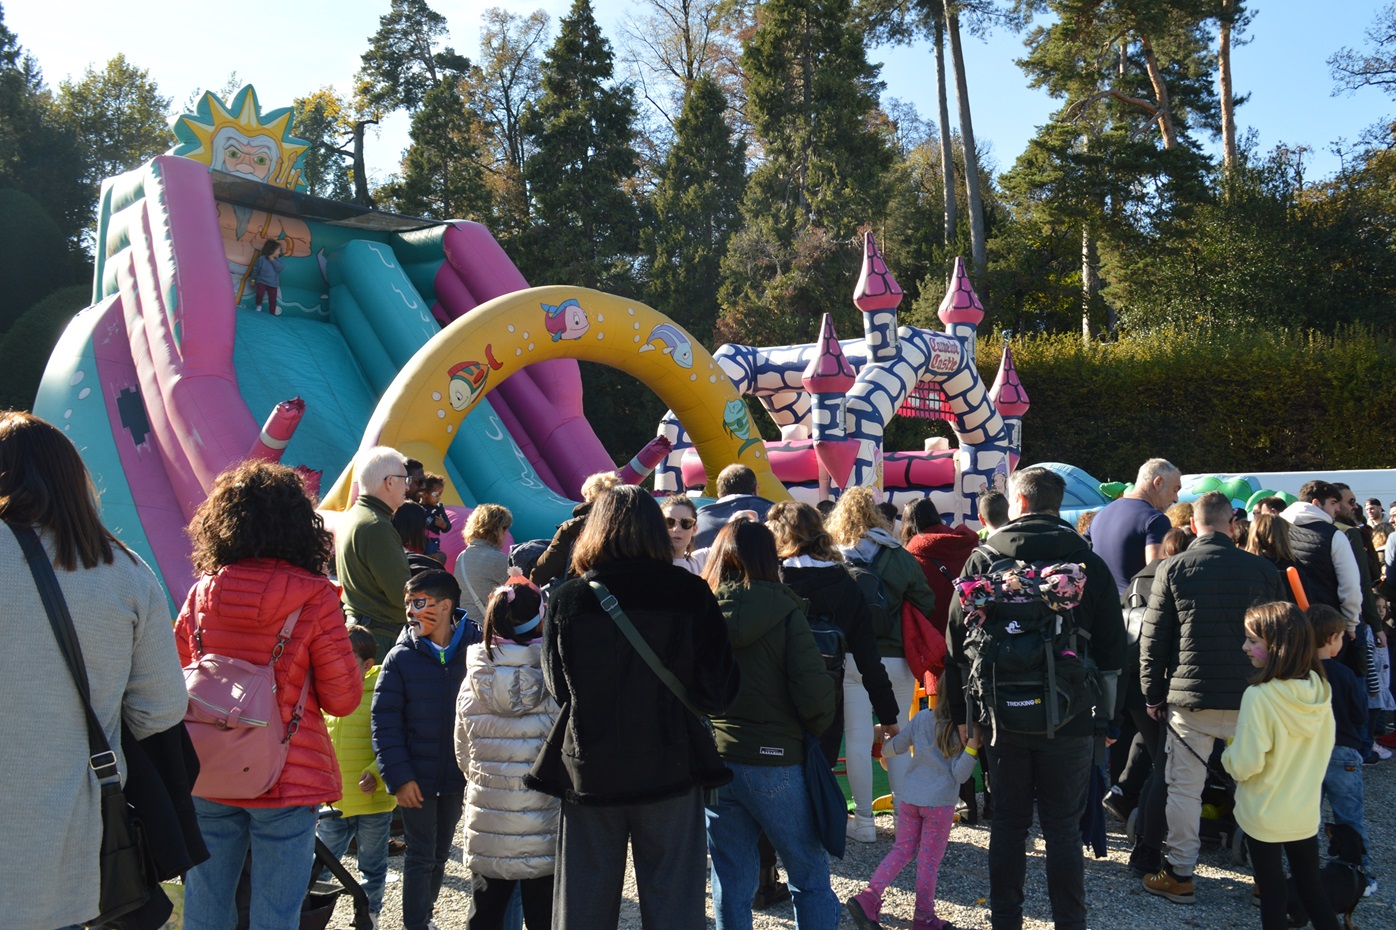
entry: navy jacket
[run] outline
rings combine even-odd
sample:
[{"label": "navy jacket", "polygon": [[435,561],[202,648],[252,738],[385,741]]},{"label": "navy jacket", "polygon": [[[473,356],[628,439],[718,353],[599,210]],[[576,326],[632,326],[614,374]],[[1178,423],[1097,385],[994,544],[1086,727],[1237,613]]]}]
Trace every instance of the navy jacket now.
[{"label": "navy jacket", "polygon": [[425,798],[464,790],[465,779],[457,764],[454,751],[455,704],[466,670],[467,645],[479,640],[479,632],[470,619],[460,619],[444,664],[432,646],[405,627],[393,649],[386,655],[374,691],[370,713],[373,749],[387,789],[394,794],[406,783],[415,780]]}]

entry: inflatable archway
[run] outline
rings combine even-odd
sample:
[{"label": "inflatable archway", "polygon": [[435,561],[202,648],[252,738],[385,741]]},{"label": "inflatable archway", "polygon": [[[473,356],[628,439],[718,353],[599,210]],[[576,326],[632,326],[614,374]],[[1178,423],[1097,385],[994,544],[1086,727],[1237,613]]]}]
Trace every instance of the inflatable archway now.
[{"label": "inflatable archway", "polygon": [[[651,388],[682,422],[711,477],[735,461],[750,466],[757,475],[759,494],[773,501],[789,499],[789,494],[770,469],[765,449],[732,382],[702,345],[664,315],[646,305],[611,294],[578,287],[552,286],[516,291],[485,303],[443,329],[404,366],[380,400],[363,435],[361,448],[385,444],[423,462],[427,469],[444,475],[442,462],[460,424],[485,395],[524,367],[560,357],[601,363],[627,373]],[[321,502],[323,510],[345,510],[351,501],[352,462]],[[442,499],[450,505],[463,502],[449,485]]]}]

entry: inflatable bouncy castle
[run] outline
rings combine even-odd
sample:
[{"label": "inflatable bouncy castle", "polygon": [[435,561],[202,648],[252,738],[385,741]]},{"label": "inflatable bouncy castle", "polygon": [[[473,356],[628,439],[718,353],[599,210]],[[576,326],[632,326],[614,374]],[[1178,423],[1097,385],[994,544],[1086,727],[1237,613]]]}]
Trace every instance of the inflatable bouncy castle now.
[{"label": "inflatable bouncy castle", "polygon": [[[713,355],[739,392],[756,397],[781,430],[781,441],[766,444],[776,476],[796,497],[812,501],[835,496],[841,488],[873,485],[897,505],[930,495],[948,522],[977,522],[977,497],[988,488],[1002,490],[1021,453],[1022,419],[1030,404],[1006,344],[994,385],[985,389],[976,365],[976,335],[985,313],[959,258],[938,313],[946,333],[898,325],[897,309],[904,294],[881,256],[871,232],[865,235],[862,271],[852,298],[865,324],[862,338],[839,341],[830,316],[825,314],[817,343],[783,347],[721,346]],[[700,486],[709,478],[680,421],[671,410],[658,430],[673,449],[656,473],[655,488],[672,491]],[[930,439],[925,450],[886,452],[882,436],[893,415],[946,419],[959,444],[952,450],[943,439]],[[735,404],[727,413],[727,427],[752,444],[745,406]]]}]

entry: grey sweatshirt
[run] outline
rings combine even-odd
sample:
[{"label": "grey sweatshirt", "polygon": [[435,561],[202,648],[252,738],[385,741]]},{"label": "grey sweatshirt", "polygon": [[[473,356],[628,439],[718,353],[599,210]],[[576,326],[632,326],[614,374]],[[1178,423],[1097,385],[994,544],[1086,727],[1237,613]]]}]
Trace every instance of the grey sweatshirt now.
[{"label": "grey sweatshirt", "polygon": [[898,798],[900,802],[926,807],[944,807],[954,805],[958,798],[959,786],[972,775],[977,758],[963,751],[953,758],[946,758],[935,744],[935,715],[933,711],[923,711],[916,714],[908,726],[883,745],[883,756],[888,758],[912,751],[911,764],[903,778]]}]

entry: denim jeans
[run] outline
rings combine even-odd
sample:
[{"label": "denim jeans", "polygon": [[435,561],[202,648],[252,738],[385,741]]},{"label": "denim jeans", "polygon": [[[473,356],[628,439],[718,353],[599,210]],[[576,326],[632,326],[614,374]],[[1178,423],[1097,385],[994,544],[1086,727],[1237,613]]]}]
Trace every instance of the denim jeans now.
[{"label": "denim jeans", "polygon": [[990,755],[995,809],[990,832],[989,869],[992,930],[1021,930],[1026,870],[1026,844],[1033,817],[1034,801],[1046,849],[1045,862],[1052,915],[1056,930],[1086,930],[1086,912],[1080,820],[1085,808],[1094,740],[1092,736],[1058,736],[1053,739],[1026,739],[1000,738]]},{"label": "denim jeans", "polygon": [[[1358,750],[1342,746],[1334,746],[1322,784],[1322,795],[1330,804],[1334,822],[1351,826],[1362,836],[1364,847],[1368,841],[1364,823],[1363,757]],[[1362,863],[1364,871],[1371,875],[1371,860],[1369,855],[1364,853]]]},{"label": "denim jeans", "polygon": [[426,930],[444,879],[445,867],[464,805],[464,788],[440,795],[423,797],[420,808],[400,808],[407,847],[403,870],[402,888],[403,902],[403,922],[405,930]]},{"label": "denim jeans", "polygon": [[389,835],[393,813],[389,811],[345,817],[339,810],[330,808],[318,819],[317,836],[337,859],[343,859],[352,839],[357,839],[357,859],[363,889],[369,900],[371,912],[376,915],[381,912],[385,882],[389,864]]},{"label": "denim jeans", "polygon": [[757,836],[764,831],[784,864],[794,906],[796,930],[835,930],[842,914],[839,901],[831,889],[828,855],[817,836],[812,805],[804,779],[803,765],[765,766],[727,762],[734,775],[732,783],[719,789],[718,804],[706,811],[709,850],[712,858],[712,893],[717,930],[752,930],[752,900],[758,884]]},{"label": "denim jeans", "polygon": [[294,930],[299,927],[301,908],[308,890],[315,851],[316,805],[275,808],[246,808],[227,805],[196,797],[194,803],[200,830],[211,857],[188,872],[185,879],[184,927],[188,930],[232,930],[237,923],[236,891],[250,846],[252,858],[250,926],[265,930]]}]

